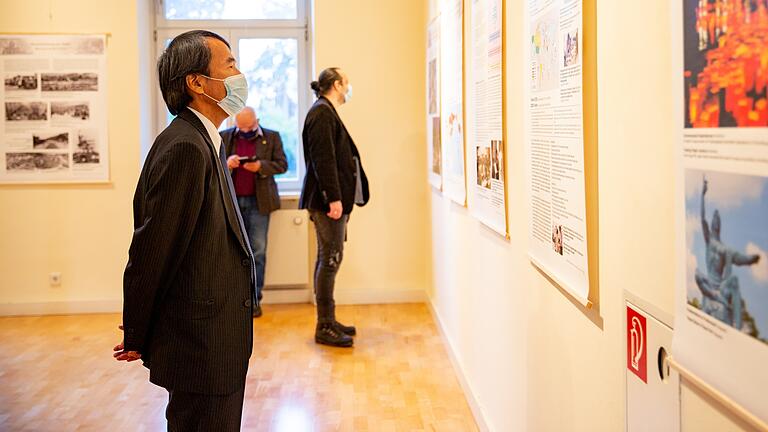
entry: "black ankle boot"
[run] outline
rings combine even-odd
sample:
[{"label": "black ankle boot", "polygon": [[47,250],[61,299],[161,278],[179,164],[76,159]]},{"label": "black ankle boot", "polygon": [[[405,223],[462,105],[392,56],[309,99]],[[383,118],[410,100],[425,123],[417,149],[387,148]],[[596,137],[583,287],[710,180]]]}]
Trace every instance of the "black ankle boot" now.
[{"label": "black ankle boot", "polygon": [[318,323],[315,334],[315,343],[339,347],[351,347],[353,344],[353,339],[348,335],[338,330],[333,323]]},{"label": "black ankle boot", "polygon": [[344,325],[337,321],[334,321],[334,325],[336,329],[340,332],[350,336],[355,336],[356,334],[356,328],[353,326],[348,326]]}]

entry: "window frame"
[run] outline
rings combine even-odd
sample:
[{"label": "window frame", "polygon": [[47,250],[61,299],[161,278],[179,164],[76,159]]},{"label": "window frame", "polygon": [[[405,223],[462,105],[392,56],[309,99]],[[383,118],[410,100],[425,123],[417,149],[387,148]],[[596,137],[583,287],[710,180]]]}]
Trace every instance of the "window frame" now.
[{"label": "window frame", "polygon": [[[190,30],[203,28],[218,33],[229,42],[234,56],[239,62],[239,43],[240,39],[277,38],[296,38],[298,47],[297,58],[298,98],[297,129],[298,136],[297,143],[296,165],[297,176],[296,180],[284,180],[276,179],[280,195],[288,198],[297,197],[300,193],[306,171],[301,135],[304,120],[307,112],[313,101],[308,84],[311,80],[311,74],[313,57],[311,50],[312,45],[309,18],[310,0],[297,0],[297,20],[166,20],[164,14],[164,0],[155,0],[155,26],[154,37],[155,59],[159,58],[165,47],[165,41]],[[167,125],[167,109],[155,78],[154,114],[155,122],[155,135],[159,134]],[[229,118],[222,125],[222,129],[234,126],[233,118]]]},{"label": "window frame", "polygon": [[[194,29],[217,27],[220,28],[249,28],[253,27],[260,28],[306,28],[308,23],[309,11],[309,2],[306,0],[296,0],[297,6],[297,15],[296,19],[282,19],[278,20],[270,19],[256,19],[236,20],[222,19],[200,20],[192,20],[176,19],[170,20],[165,17],[165,0],[156,0],[155,20],[157,28],[169,29],[173,28]],[[216,24],[211,26],[212,22]]]}]

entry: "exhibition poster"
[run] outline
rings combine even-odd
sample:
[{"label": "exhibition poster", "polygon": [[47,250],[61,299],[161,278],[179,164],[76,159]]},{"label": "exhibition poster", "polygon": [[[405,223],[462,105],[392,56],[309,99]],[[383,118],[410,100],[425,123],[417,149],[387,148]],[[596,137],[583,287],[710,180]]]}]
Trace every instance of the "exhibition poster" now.
[{"label": "exhibition poster", "polygon": [[109,169],[107,123],[106,35],[0,35],[0,73],[4,81],[2,96],[3,122],[0,131],[0,183],[101,182],[109,181]]},{"label": "exhibition poster", "polygon": [[440,18],[438,17],[428,26],[427,53],[427,145],[428,175],[429,183],[438,190],[442,188],[442,157],[441,134],[440,91]]},{"label": "exhibition poster", "polygon": [[583,58],[583,6],[581,0],[529,0],[528,5],[528,89],[526,121],[526,147],[529,200],[529,256],[533,263],[582,304],[589,305],[589,280],[584,157]]},{"label": "exhibition poster", "polygon": [[508,234],[506,197],[505,162],[503,92],[503,20],[502,0],[472,0],[470,8],[471,61],[467,80],[472,84],[467,96],[471,114],[471,145],[467,146],[468,174],[468,202],[471,213],[483,223],[504,236]]},{"label": "exhibition poster", "polygon": [[442,176],[444,194],[460,205],[466,205],[465,147],[464,143],[463,72],[463,0],[443,0],[441,4],[441,36],[440,50],[441,70],[440,74],[441,92],[440,110],[441,114]]},{"label": "exhibition poster", "polygon": [[768,404],[764,395],[768,384],[768,268],[768,106],[766,91],[768,84],[768,0],[677,0],[673,7],[674,27],[673,34],[676,122],[679,133],[676,140],[677,166],[677,239],[678,273],[673,354],[678,363],[762,420],[768,423]]}]

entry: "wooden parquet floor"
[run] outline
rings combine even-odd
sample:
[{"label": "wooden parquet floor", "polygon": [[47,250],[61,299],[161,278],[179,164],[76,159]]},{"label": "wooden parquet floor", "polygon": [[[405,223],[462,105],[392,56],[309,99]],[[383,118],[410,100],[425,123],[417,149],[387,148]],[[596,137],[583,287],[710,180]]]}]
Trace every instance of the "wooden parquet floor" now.
[{"label": "wooden parquet floor", "polygon": [[[421,304],[339,306],[336,314],[343,323],[357,325],[358,333],[353,350],[321,346],[314,343],[314,308],[310,305],[264,305],[264,317],[254,320],[255,338],[247,381],[242,430],[283,432],[326,431],[477,431],[475,423],[429,311]],[[94,315],[0,318],[0,431],[165,431],[164,410],[168,392],[149,383],[147,370],[137,362],[126,364],[113,360],[111,350],[121,337],[118,314]]]}]

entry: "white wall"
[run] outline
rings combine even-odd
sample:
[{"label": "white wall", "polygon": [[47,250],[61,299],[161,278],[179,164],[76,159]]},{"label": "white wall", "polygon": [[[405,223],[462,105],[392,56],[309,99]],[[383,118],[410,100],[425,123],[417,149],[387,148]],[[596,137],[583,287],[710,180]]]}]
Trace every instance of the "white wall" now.
[{"label": "white wall", "polygon": [[[527,255],[528,218],[523,133],[525,66],[525,0],[506,0],[507,116],[509,225],[511,240],[507,241],[469,216],[468,210],[449,202],[434,190],[431,195],[433,272],[434,282],[430,301],[445,333],[483,427],[495,431],[622,431],[625,425],[625,353],[624,290],[628,290],[670,316],[674,314],[674,132],[672,98],[669,4],[667,0],[597,2],[599,234],[599,310],[588,311],[572,300],[530,264]],[[741,430],[746,426],[686,385],[682,389],[682,431]],[[437,14],[437,0],[430,0],[425,25]]]}]

